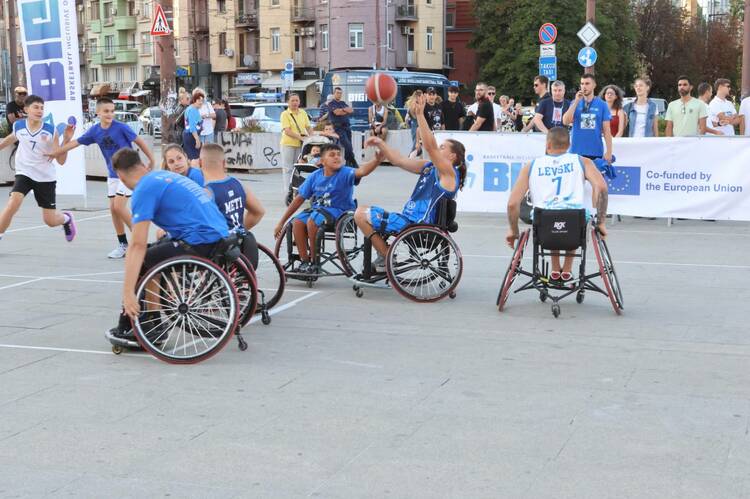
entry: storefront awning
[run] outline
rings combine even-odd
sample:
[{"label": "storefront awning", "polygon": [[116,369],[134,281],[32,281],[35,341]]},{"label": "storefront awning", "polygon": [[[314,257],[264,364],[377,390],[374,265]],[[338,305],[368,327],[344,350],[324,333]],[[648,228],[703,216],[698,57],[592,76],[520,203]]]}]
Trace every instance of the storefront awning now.
[{"label": "storefront awning", "polygon": [[229,89],[229,95],[232,96],[239,97],[245,94],[250,92],[254,89],[259,88],[259,85],[255,85],[251,86],[244,85],[242,86],[237,86]]},{"label": "storefront awning", "polygon": [[150,94],[151,92],[151,90],[139,90],[132,94],[132,97],[139,98],[137,97],[142,97]]},{"label": "storefront awning", "polygon": [[274,75],[263,80],[261,87],[265,88],[274,89],[283,87],[283,79],[278,75]]},{"label": "storefront awning", "polygon": [[111,89],[109,83],[100,83],[94,85],[89,95],[92,97],[97,97],[104,96],[110,93]]},{"label": "storefront awning", "polygon": [[304,91],[310,86],[316,83],[319,81],[315,79],[307,80],[296,80],[292,83],[291,90],[294,91]]}]

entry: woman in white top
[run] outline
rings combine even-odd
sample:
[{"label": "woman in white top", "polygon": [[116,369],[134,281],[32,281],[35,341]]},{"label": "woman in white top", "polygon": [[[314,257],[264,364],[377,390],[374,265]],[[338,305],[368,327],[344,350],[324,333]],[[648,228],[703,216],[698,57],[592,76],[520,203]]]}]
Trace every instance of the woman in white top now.
[{"label": "woman in white top", "polygon": [[214,143],[214,121],[216,115],[207,93],[199,87],[197,87],[192,91],[193,95],[199,92],[206,96],[206,97],[202,106],[199,110],[203,119],[202,128],[200,135],[201,143]]},{"label": "woman in white top", "polygon": [[650,80],[643,78],[637,78],[634,83],[633,87],[636,94],[636,99],[624,106],[624,112],[627,118],[628,126],[628,137],[659,137],[659,127],[658,110],[655,102],[648,97],[651,86]]}]

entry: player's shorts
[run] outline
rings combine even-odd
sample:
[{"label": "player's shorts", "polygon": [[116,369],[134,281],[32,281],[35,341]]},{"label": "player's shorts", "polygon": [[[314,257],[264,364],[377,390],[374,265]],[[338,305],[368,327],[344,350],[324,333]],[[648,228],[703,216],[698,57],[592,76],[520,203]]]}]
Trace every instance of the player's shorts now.
[{"label": "player's shorts", "polygon": [[344,212],[344,210],[333,208],[314,208],[303,211],[294,218],[306,224],[310,218],[319,227],[325,224],[334,225],[336,221]]},{"label": "player's shorts", "polygon": [[108,178],[107,182],[108,192],[108,197],[113,199],[116,195],[119,196],[132,197],[132,191],[125,186],[119,178]]},{"label": "player's shorts", "polygon": [[369,219],[371,224],[375,231],[389,233],[399,233],[408,225],[414,223],[401,213],[395,212],[387,212],[382,208],[375,206],[371,206],[369,209]]},{"label": "player's shorts", "polygon": [[33,190],[38,206],[44,209],[56,209],[56,181],[44,182],[38,182],[24,175],[16,174],[15,181],[11,192],[17,192],[25,196]]}]

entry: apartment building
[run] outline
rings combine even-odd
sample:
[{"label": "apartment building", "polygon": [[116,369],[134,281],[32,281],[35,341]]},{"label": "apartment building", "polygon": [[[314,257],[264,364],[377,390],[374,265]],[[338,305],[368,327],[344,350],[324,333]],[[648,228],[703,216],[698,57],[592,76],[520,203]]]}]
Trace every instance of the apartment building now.
[{"label": "apartment building", "polygon": [[445,64],[449,79],[458,81],[469,86],[477,80],[479,71],[478,60],[475,51],[468,47],[477,23],[473,10],[473,0],[450,0],[447,5],[445,20],[446,39]]}]

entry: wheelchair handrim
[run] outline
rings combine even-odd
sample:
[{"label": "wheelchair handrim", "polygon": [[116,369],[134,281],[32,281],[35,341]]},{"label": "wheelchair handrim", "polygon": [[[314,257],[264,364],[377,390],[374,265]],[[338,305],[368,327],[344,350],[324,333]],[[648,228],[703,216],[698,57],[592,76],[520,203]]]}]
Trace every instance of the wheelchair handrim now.
[{"label": "wheelchair handrim", "polygon": [[605,287],[609,299],[614,310],[617,315],[621,315],[622,311],[622,306],[618,303],[617,298],[613,292],[613,287],[610,278],[610,274],[603,257],[603,250],[602,243],[605,243],[596,229],[597,228],[592,228],[592,235],[594,250],[599,267],[601,277]]},{"label": "wheelchair handrim", "polygon": [[237,291],[241,310],[239,320],[240,328],[245,327],[256,311],[258,301],[257,286],[257,280],[251,264],[248,258],[242,253],[238,260],[229,264],[225,270],[231,279]]},{"label": "wheelchair handrim", "polygon": [[[336,248],[339,260],[346,276],[350,277],[361,272],[361,269],[355,269],[353,263],[358,257],[363,256],[364,246],[364,235],[359,231],[354,219],[353,214],[347,213],[341,217],[336,225]],[[360,241],[360,235],[362,240]]]},{"label": "wheelchair handrim", "polygon": [[[173,272],[161,278],[171,278],[165,288],[159,283],[160,290],[159,305],[163,307],[163,298],[161,293],[172,294],[171,304],[185,304],[188,308],[187,313],[178,312],[179,306],[159,310],[160,315],[171,316],[172,325],[166,331],[152,340],[147,337],[154,329],[143,331],[139,320],[134,321],[134,333],[139,344],[147,351],[161,360],[177,364],[190,364],[200,362],[208,359],[220,351],[232,337],[238,325],[239,313],[239,301],[236,290],[229,276],[219,267],[209,260],[197,257],[185,257],[179,256],[157,264],[142,277],[136,288],[136,295],[141,304],[146,291],[146,283],[171,267],[183,266],[181,275]],[[199,279],[194,274],[201,271],[210,273],[209,277],[202,277],[199,283],[192,283],[193,279]],[[220,308],[226,313],[226,317],[211,315],[211,311],[216,311]],[[223,324],[218,336],[214,336],[210,328]],[[198,301],[210,297],[208,304],[191,303],[190,300]],[[224,296],[219,299],[212,296],[223,291]],[[186,270],[187,266],[192,266],[189,276]],[[182,356],[176,353],[182,348]],[[147,307],[140,306],[145,311]]]},{"label": "wheelchair handrim", "polygon": [[520,263],[529,237],[530,229],[527,229],[521,234],[509,265],[506,271],[497,303],[499,311],[503,311],[510,293],[510,290],[515,280]]},{"label": "wheelchair handrim", "polygon": [[[255,269],[256,282],[259,290],[264,291],[268,289],[274,289],[274,294],[269,298],[264,300],[266,310],[271,308],[277,304],[283,295],[285,288],[285,273],[283,267],[278,259],[270,249],[264,245],[258,243],[259,257],[258,269]],[[278,277],[278,285],[271,288],[266,287],[264,277],[272,270],[264,268],[266,266],[273,266],[275,273]],[[265,255],[267,262],[263,257]]]}]

